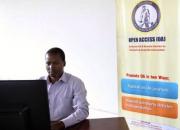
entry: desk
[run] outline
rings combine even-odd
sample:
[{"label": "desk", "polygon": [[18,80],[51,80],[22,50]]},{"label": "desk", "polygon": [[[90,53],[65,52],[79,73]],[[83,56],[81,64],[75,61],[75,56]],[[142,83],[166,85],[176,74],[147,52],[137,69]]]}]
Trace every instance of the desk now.
[{"label": "desk", "polygon": [[92,119],[88,119],[81,122],[75,125],[65,129],[66,130],[129,130],[128,126],[124,117],[116,117],[114,118],[106,118]]}]

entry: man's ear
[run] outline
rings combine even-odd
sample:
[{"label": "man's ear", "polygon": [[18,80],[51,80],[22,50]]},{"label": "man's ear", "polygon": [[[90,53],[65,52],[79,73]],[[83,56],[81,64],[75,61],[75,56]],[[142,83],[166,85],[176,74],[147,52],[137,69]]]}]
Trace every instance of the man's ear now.
[{"label": "man's ear", "polygon": [[64,61],[64,67],[66,65],[66,61]]}]

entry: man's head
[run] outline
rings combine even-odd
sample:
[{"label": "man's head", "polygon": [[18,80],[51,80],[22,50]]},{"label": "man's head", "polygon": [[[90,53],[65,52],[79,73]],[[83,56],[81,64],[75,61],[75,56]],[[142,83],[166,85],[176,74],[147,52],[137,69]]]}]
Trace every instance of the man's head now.
[{"label": "man's head", "polygon": [[46,52],[45,58],[46,62],[46,68],[48,73],[51,79],[52,78],[58,80],[61,76],[63,74],[65,63],[66,65],[65,58],[65,54],[63,50],[59,48],[55,47],[50,49]]}]

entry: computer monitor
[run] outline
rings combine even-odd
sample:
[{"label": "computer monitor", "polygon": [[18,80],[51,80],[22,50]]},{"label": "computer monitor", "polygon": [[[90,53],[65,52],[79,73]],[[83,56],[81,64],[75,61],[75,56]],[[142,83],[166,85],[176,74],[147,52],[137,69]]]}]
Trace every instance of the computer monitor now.
[{"label": "computer monitor", "polygon": [[50,130],[50,122],[49,109],[48,102],[47,89],[47,85],[45,80],[1,80],[0,83],[0,130]]}]

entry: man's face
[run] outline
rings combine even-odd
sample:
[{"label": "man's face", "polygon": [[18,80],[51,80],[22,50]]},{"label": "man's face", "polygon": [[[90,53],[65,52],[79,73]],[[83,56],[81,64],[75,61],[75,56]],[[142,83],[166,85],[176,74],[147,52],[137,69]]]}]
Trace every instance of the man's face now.
[{"label": "man's face", "polygon": [[46,68],[48,73],[50,77],[56,78],[60,78],[61,74],[62,75],[64,68],[65,63],[63,61],[59,55],[51,54],[46,54],[45,61],[46,59]]}]

